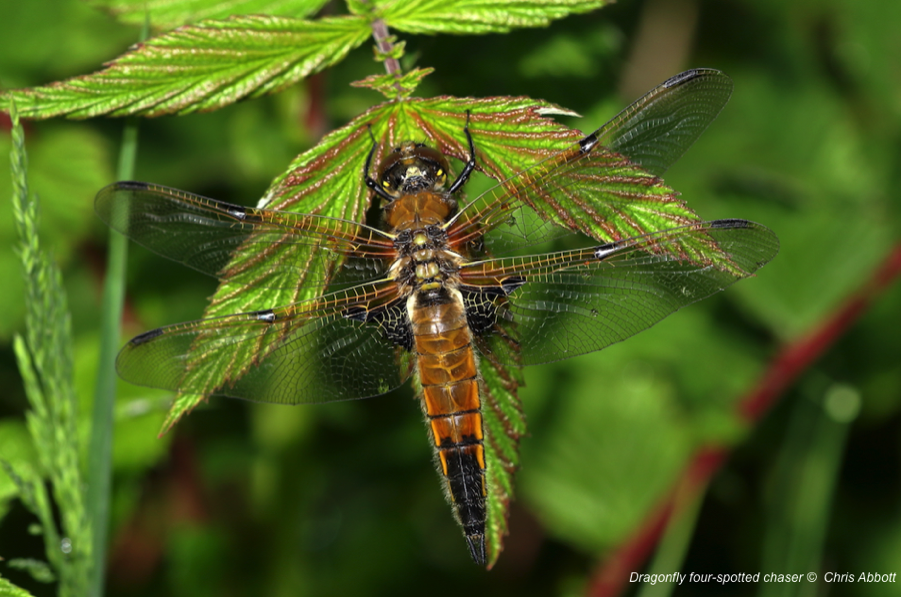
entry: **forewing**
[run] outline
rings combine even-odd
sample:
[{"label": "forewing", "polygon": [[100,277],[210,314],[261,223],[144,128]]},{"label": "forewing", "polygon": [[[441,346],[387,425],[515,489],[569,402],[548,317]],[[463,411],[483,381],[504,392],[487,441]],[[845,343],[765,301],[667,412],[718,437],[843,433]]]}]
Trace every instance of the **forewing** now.
[{"label": "forewing", "polygon": [[[506,305],[499,305],[498,312],[516,322],[520,340],[523,365],[544,363],[602,349],[650,327],[678,309],[711,295],[752,274],[775,256],[780,246],[775,234],[761,225],[743,220],[719,220],[665,231],[586,249],[519,258],[494,259],[469,265],[461,271],[462,282],[478,287],[518,287],[510,292]],[[680,254],[679,246],[705,244],[703,253]]]},{"label": "forewing", "polygon": [[[302,273],[301,268],[285,264],[268,256],[289,245],[316,248],[316,258],[328,263],[350,256],[371,260],[387,259],[391,254],[391,240],[379,232],[349,221],[320,216],[245,207],[218,201],[168,187],[138,182],[118,182],[101,189],[95,200],[95,211],[108,225],[156,253],[221,280],[237,279],[250,268],[260,277],[259,284],[265,288],[295,288]],[[321,276],[306,281],[312,285],[323,285],[326,279]],[[327,268],[316,268],[315,272],[331,271]]]},{"label": "forewing", "polygon": [[625,156],[651,174],[661,177],[697,139],[718,115],[730,98],[733,88],[732,80],[722,72],[712,69],[692,69],[672,77],[634,102],[593,134],[598,140],[598,144]]},{"label": "forewing", "polygon": [[[557,226],[582,233],[601,241],[611,241],[700,221],[696,214],[658,177],[687,150],[719,113],[731,94],[731,80],[721,72],[710,69],[695,69],[671,78],[632,104],[604,126],[566,149],[505,180],[464,207],[449,233],[462,244],[494,230],[488,241],[493,254],[504,254],[523,246],[533,245],[555,237]],[[526,227],[530,212],[537,214],[538,221]],[[478,129],[473,135],[478,147]],[[687,246],[685,250],[692,251],[698,248]]]},{"label": "forewing", "polygon": [[281,308],[208,319],[168,326],[142,334],[129,342],[117,358],[117,369],[125,380],[135,384],[166,389],[195,396],[189,405],[178,410],[178,414],[191,408],[206,395],[221,395],[262,402],[293,404],[334,401],[369,397],[385,393],[402,384],[405,378],[399,371],[395,347],[378,325],[364,323],[346,316],[350,307],[381,305],[394,297],[389,285],[368,285]]}]

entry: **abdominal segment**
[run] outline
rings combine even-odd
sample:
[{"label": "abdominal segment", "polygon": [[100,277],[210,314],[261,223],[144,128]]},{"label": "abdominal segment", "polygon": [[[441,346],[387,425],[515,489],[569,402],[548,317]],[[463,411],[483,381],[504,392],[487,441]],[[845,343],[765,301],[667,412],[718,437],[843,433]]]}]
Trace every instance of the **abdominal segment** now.
[{"label": "abdominal segment", "polygon": [[441,292],[427,300],[414,298],[411,313],[414,343],[420,381],[423,388],[422,405],[432,432],[436,454],[456,514],[462,526],[473,558],[477,563],[484,564],[486,559],[485,546],[486,497],[485,460],[479,382],[471,333],[466,320],[462,299],[458,293]]}]

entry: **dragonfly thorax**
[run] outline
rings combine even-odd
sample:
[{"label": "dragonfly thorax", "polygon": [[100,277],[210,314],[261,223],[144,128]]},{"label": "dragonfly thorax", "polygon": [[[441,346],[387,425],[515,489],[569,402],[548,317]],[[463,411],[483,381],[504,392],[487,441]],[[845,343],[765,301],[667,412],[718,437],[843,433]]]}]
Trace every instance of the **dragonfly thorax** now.
[{"label": "dragonfly thorax", "polygon": [[398,256],[391,269],[395,278],[406,294],[421,292],[429,292],[444,287],[450,281],[455,280],[464,258],[448,248],[446,232],[440,226],[430,225],[422,228],[403,230],[397,234],[395,244]]},{"label": "dragonfly thorax", "polygon": [[400,196],[384,207],[384,217],[386,226],[394,232],[413,230],[430,226],[441,226],[456,212],[457,202],[447,193],[430,191],[426,190]]}]

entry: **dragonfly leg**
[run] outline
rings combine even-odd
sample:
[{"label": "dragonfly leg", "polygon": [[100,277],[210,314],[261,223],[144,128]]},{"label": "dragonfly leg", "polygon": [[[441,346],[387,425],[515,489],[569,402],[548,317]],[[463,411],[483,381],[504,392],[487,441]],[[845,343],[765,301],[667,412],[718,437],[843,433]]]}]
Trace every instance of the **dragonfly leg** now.
[{"label": "dragonfly leg", "polygon": [[377,147],[377,143],[374,135],[371,130],[371,126],[367,126],[372,142],[372,147],[365,162],[364,169],[364,178],[366,186],[376,193],[380,197],[389,201],[393,201],[395,197],[390,194],[377,184],[378,183],[370,176],[372,160]]},{"label": "dragonfly leg", "polygon": [[466,110],[466,123],[464,127],[464,132],[466,136],[469,148],[469,158],[463,170],[448,190],[449,194],[453,194],[459,190],[468,180],[476,165],[474,143],[469,129],[470,111]]}]

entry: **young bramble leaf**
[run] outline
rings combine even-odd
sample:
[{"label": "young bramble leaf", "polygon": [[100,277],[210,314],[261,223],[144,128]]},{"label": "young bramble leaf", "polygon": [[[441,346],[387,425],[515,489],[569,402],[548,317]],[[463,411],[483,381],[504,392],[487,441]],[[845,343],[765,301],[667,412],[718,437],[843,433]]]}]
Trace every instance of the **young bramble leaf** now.
[{"label": "young bramble leaf", "polygon": [[351,83],[352,86],[359,87],[367,87],[381,93],[390,100],[401,99],[407,99],[416,89],[424,77],[434,72],[434,68],[416,68],[407,73],[397,77],[391,74],[379,75],[372,75],[362,80]]},{"label": "young bramble leaf", "polygon": [[[556,163],[545,159],[573,146],[582,135],[546,117],[550,114],[572,114],[554,105],[527,98],[495,98],[481,99],[440,97],[386,103],[375,107],[326,137],[318,146],[298,157],[285,175],[274,182],[262,204],[269,209],[292,211],[361,222],[369,205],[369,191],[365,185],[363,167],[373,146],[370,129],[376,141],[372,169],[391,149],[406,140],[422,141],[444,153],[465,162],[470,154],[463,130],[468,118],[475,145],[477,168],[498,181],[506,181],[519,172],[530,170],[528,176],[537,175]],[[605,241],[621,238],[654,229],[697,221],[697,217],[658,179],[611,152],[599,149],[591,159],[554,171],[554,184],[541,187],[522,185],[521,199],[544,219]],[[338,269],[333,255],[308,244],[282,243],[268,247],[264,256],[248,250],[225,269],[231,273],[224,278],[204,316],[209,318],[272,308],[320,296],[324,285]],[[202,334],[192,344],[193,359],[187,368],[184,384],[198,393],[178,396],[163,428],[167,428],[202,400],[202,395],[240,378],[254,362],[276,347],[277,337],[264,346],[249,341],[211,350]],[[485,196],[485,201],[504,200],[508,182]],[[682,247],[690,256],[703,251],[704,247]]]},{"label": "young bramble leaf", "polygon": [[391,28],[410,33],[431,34],[438,33],[469,34],[502,33],[518,28],[547,26],[551,21],[573,14],[588,12],[609,4],[610,0],[412,0],[400,2],[387,2],[377,8],[377,12]]},{"label": "young bramble leaf", "polygon": [[179,28],[140,44],[99,72],[40,87],[6,92],[20,105],[20,115],[32,118],[46,118],[63,115],[73,118],[84,118],[102,115],[122,116],[131,115],[156,116],[175,113],[180,114],[217,109],[248,97],[255,97],[284,88],[341,60],[351,50],[363,43],[370,34],[367,23],[359,17],[337,17],[315,21],[269,16],[246,16],[219,21],[213,20]]},{"label": "young bramble leaf", "polygon": [[[363,167],[370,152],[374,150],[373,169],[394,146],[406,140],[420,140],[464,162],[470,155],[463,128],[468,124],[475,143],[478,168],[501,182],[525,170],[536,177],[558,162],[546,159],[571,148],[582,135],[555,122],[545,115],[569,113],[557,106],[525,98],[462,99],[444,97],[391,102],[378,106],[326,137],[320,145],[299,157],[284,176],[275,182],[263,202],[266,208],[324,215],[361,222],[370,203]],[[697,219],[659,179],[610,151],[597,148],[597,156],[572,168],[563,167],[554,172],[555,185],[543,187],[543,192],[522,191],[520,196],[544,218],[598,238],[624,237],[645,226],[653,228],[651,217],[675,223]],[[506,365],[517,360],[514,328],[481,341],[490,343],[479,362],[483,385],[486,469],[488,480],[486,543],[489,568],[495,563],[502,549],[513,490],[513,476],[519,464],[518,441],[526,429],[516,390],[522,383],[521,371]],[[329,253],[307,245],[285,243],[266,248],[265,265],[254,256],[253,268],[237,259],[228,268],[239,273],[222,282],[205,315],[211,317],[266,309],[317,296],[337,268]],[[208,388],[210,392],[240,379],[246,370],[279,345],[277,336],[230,345],[225,351],[215,334],[194,336],[184,383],[193,388]],[[203,399],[198,394],[181,394],[176,400],[163,428],[167,428]],[[390,87],[391,76],[374,81]],[[504,184],[487,198],[506,192]],[[585,179],[598,179],[585,185]]]},{"label": "young bramble leaf", "polygon": [[[433,99],[386,103],[375,107],[327,136],[315,147],[299,156],[284,175],[275,181],[261,204],[267,208],[315,214],[361,222],[369,203],[369,192],[365,185],[363,167],[373,144],[368,132],[370,126],[377,143],[372,168],[394,147],[405,140],[425,140],[446,154],[464,161],[469,155],[463,132],[467,109],[473,113],[473,130],[477,132],[476,119],[482,119],[507,132],[493,142],[495,147],[504,149],[488,165],[492,176],[504,176],[498,172],[513,173],[524,163],[533,163],[542,152],[535,153],[536,137],[541,136],[549,140],[574,138],[578,135],[543,114],[572,114],[552,104],[525,98],[462,99],[441,97]],[[281,243],[268,249],[265,262],[251,268],[233,262],[228,269],[239,272],[222,282],[204,316],[215,317],[284,305],[316,296],[322,291],[322,284],[336,269],[328,254],[306,245]],[[258,346],[235,345],[226,357],[221,352],[215,361],[204,359],[203,340],[199,338],[195,347],[196,360],[190,367],[190,385],[213,389],[234,378],[260,355]],[[177,397],[163,426],[163,432],[204,399],[198,394],[182,394]]]},{"label": "young bramble leaf", "polygon": [[124,23],[142,24],[148,16],[151,26],[160,29],[169,29],[193,22],[197,22],[206,19],[223,19],[233,15],[247,15],[254,14],[302,18],[312,15],[325,5],[327,0],[233,0],[229,2],[218,0],[182,0],[176,3],[169,0],[90,0],[93,6],[108,11]]}]

